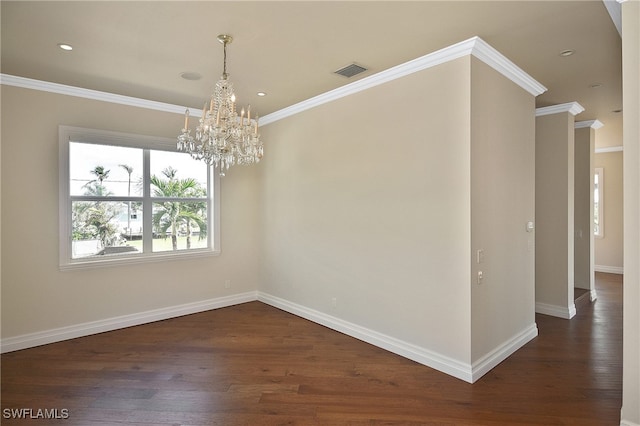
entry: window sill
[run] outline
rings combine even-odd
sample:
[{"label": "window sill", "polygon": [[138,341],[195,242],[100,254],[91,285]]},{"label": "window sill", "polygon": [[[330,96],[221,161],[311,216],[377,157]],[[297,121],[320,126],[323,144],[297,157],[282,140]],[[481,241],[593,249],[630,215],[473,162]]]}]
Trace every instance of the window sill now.
[{"label": "window sill", "polygon": [[107,258],[90,258],[76,259],[59,266],[60,271],[65,271],[91,269],[105,267],[133,265],[171,261],[174,260],[185,260],[210,257],[214,257],[220,255],[220,250],[214,250],[205,249],[201,250],[191,250],[187,252],[179,253],[170,252],[162,253],[155,253],[148,255],[125,256],[127,257],[116,256]]}]

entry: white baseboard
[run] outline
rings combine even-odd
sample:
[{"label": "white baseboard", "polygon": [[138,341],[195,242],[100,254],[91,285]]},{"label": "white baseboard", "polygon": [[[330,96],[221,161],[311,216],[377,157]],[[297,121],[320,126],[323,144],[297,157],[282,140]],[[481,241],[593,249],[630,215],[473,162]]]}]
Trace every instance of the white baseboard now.
[{"label": "white baseboard", "polygon": [[283,310],[376,346],[440,371],[467,382],[472,383],[477,380],[530,340],[537,336],[537,326],[534,324],[499,347],[473,365],[467,364],[430,350],[337,318],[332,316],[263,292],[258,292],[258,300]]},{"label": "white baseboard", "polygon": [[535,307],[535,312],[542,314],[558,317],[565,319],[570,319],[575,316],[576,312],[575,304],[572,302],[570,306],[566,307],[536,302]]},{"label": "white baseboard", "polygon": [[630,421],[626,420],[622,419],[624,420],[621,420],[620,426],[640,426],[640,424]]},{"label": "white baseboard", "polygon": [[595,272],[599,272],[617,274],[624,274],[624,268],[622,267],[611,266],[601,265],[594,265],[594,270]]},{"label": "white baseboard", "polygon": [[537,325],[534,322],[532,325],[499,346],[489,353],[473,363],[472,370],[472,383],[476,381],[511,355],[527,343],[538,335]]},{"label": "white baseboard", "polygon": [[597,300],[597,293],[595,289],[592,289],[590,292],[590,302],[593,302]]},{"label": "white baseboard", "polygon": [[473,383],[537,335],[537,325],[532,325],[471,365],[424,348],[300,305],[262,292],[253,291],[244,293],[174,306],[74,325],[13,337],[0,339],[0,354],[90,335],[148,323],[258,300],[262,302],[374,345],[470,383]]},{"label": "white baseboard", "polygon": [[64,327],[18,336],[0,339],[0,353],[5,353],[37,346],[114,330],[205,311],[257,300],[257,291],[250,292],[216,298],[137,313]]},{"label": "white baseboard", "polygon": [[472,384],[472,370],[470,365],[432,351],[375,331],[340,319],[332,316],[263,292],[258,292],[258,300],[270,305],[358,339],[435,369]]}]

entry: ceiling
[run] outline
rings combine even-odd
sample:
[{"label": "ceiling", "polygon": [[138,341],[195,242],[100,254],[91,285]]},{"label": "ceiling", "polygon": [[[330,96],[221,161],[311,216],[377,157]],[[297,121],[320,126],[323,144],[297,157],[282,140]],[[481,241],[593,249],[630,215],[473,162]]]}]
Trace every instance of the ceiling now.
[{"label": "ceiling", "polygon": [[[597,119],[606,125],[598,135],[599,146],[621,146],[622,113],[612,111],[622,109],[621,39],[603,1],[374,1],[299,1],[222,1],[56,2],[6,1],[1,2],[1,73],[201,109],[222,72],[222,45],[216,40],[217,34],[230,34],[235,38],[228,48],[227,67],[240,104],[252,104],[252,110],[262,116],[346,84],[475,36],[479,36],[546,87],[548,91],[537,97],[537,107],[576,101],[586,109],[576,117],[577,121]],[[335,75],[334,71],[353,62],[368,68],[366,72],[351,78]],[[181,78],[183,72],[199,73],[203,78],[194,81]],[[73,45],[73,51],[64,51],[57,47],[59,42]],[[559,53],[567,49],[575,50],[573,55],[563,58]],[[268,96],[256,96],[259,91],[266,92]]]}]

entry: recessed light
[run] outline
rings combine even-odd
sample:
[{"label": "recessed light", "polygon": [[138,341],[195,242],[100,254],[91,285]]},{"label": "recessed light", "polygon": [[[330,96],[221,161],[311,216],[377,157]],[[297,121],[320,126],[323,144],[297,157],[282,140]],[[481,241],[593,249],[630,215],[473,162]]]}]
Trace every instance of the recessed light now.
[{"label": "recessed light", "polygon": [[183,79],[192,81],[199,80],[202,78],[202,75],[196,72],[182,72],[180,75]]},{"label": "recessed light", "polygon": [[73,48],[71,45],[63,43],[59,43],[57,46],[61,49],[66,51],[70,51],[74,49]]},{"label": "recessed light", "polygon": [[266,94],[265,92],[257,92],[257,96],[263,97],[267,95]]},{"label": "recessed light", "polygon": [[594,89],[595,88],[599,88],[603,86],[603,84],[599,83],[592,83],[594,84],[590,84],[589,87],[590,88]]},{"label": "recessed light", "polygon": [[559,53],[559,55],[563,57],[567,57],[572,55],[576,52],[573,50],[567,49],[569,50],[564,50]]}]

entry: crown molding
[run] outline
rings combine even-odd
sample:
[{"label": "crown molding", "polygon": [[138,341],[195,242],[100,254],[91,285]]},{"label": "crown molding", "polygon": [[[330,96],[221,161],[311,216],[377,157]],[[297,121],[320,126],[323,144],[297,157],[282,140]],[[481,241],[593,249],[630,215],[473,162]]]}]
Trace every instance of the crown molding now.
[{"label": "crown molding", "polygon": [[[47,92],[112,103],[154,110],[180,114],[184,114],[186,107],[177,105],[148,100],[94,90],[65,85],[6,74],[0,74],[0,84],[5,85]],[[201,111],[195,111],[191,116],[201,116]]]},{"label": "crown molding", "polygon": [[354,82],[305,100],[262,117],[261,122],[263,126],[321,105],[359,92],[408,75],[470,54],[473,49],[474,39],[467,40],[393,67],[370,76],[361,79]]},{"label": "crown molding", "polygon": [[603,127],[604,125],[603,123],[596,119],[597,120],[592,120],[576,122],[574,126],[576,129],[581,128],[589,128],[598,129]]},{"label": "crown molding", "polygon": [[619,35],[622,36],[622,18],[621,5],[625,0],[602,0],[604,5],[608,12],[612,21],[616,28]]},{"label": "crown molding", "polygon": [[345,97],[376,86],[414,73],[447,62],[466,56],[471,55],[484,62],[534,96],[537,96],[546,91],[547,89],[483,40],[476,36],[415,59],[393,67],[370,76],[282,109],[261,118],[261,125],[265,125],[332,101]]},{"label": "crown molding", "polygon": [[471,54],[496,70],[534,96],[537,96],[547,91],[547,88],[538,82],[502,54],[479,37],[475,37],[471,39],[475,41]]},{"label": "crown molding", "polygon": [[619,152],[623,152],[623,146],[611,146],[613,147],[608,147],[596,148],[595,151],[596,154],[603,153]]},{"label": "crown molding", "polygon": [[[315,107],[359,92],[431,67],[466,56],[471,55],[484,62],[534,96],[538,96],[547,89],[499,52],[479,37],[471,38],[391,68],[341,87],[306,100],[261,117],[260,122],[262,126]],[[60,94],[131,106],[179,114],[184,114],[186,107],[104,92],[5,74],[0,74],[0,84]],[[199,117],[202,113],[194,109],[192,116]]]},{"label": "crown molding", "polygon": [[574,116],[584,111],[584,107],[582,107],[579,103],[575,102],[571,102],[545,107],[537,108],[535,113],[536,117],[540,116],[549,115],[566,112],[570,113]]}]

